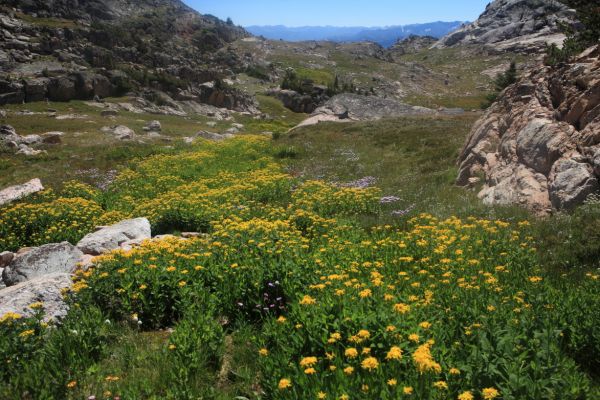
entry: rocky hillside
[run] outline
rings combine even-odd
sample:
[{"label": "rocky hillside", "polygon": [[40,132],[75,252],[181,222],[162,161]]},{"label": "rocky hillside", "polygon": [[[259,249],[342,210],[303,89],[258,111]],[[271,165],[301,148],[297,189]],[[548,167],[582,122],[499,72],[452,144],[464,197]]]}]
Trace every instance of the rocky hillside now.
[{"label": "rocky hillside", "polygon": [[422,50],[428,48],[437,42],[437,38],[430,36],[423,36],[411,35],[404,39],[398,41],[388,49],[395,56],[399,56],[407,54],[412,54],[417,53]]},{"label": "rocky hillside", "polygon": [[541,66],[533,69],[518,82],[505,90],[499,99],[475,125],[461,153],[458,185],[475,185],[484,177],[484,185],[479,195],[487,204],[521,204],[542,213],[551,209],[567,209],[583,202],[589,195],[600,192],[600,47],[596,46],[584,52],[573,62],[554,69]]},{"label": "rocky hillside", "polygon": [[575,23],[575,11],[555,0],[496,0],[489,4],[483,14],[475,22],[466,25],[441,39],[434,47],[442,48],[469,44],[491,46],[497,50],[508,51],[536,52],[545,47],[546,43],[562,44],[565,37],[562,33],[560,25],[564,23],[571,25]]},{"label": "rocky hillside", "polygon": [[225,45],[248,35],[245,30],[211,16],[201,15],[178,0],[89,0],[85,1],[57,0],[47,1],[9,0],[0,10],[0,104],[43,100],[64,101],[77,98],[88,99],[95,97],[117,96],[132,92],[138,93],[151,100],[167,103],[174,100],[205,102],[234,109],[246,110],[252,101],[231,89],[226,90],[222,85],[199,85],[226,77],[243,64],[233,53],[227,52]]}]

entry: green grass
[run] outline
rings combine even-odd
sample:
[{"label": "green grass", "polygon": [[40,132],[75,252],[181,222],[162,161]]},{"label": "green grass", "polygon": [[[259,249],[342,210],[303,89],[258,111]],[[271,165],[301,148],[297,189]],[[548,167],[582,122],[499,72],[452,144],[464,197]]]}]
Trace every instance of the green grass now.
[{"label": "green grass", "polygon": [[284,160],[292,174],[303,179],[322,179],[335,182],[350,182],[368,176],[377,177],[377,186],[383,190],[383,194],[397,196],[401,200],[389,207],[396,210],[413,209],[411,215],[420,212],[429,212],[439,216],[496,215],[524,217],[525,213],[516,208],[489,208],[482,205],[473,192],[457,187],[454,183],[457,173],[456,160],[471,126],[479,115],[469,114],[463,116],[438,118],[424,117],[389,119],[380,121],[342,124],[330,123],[300,128],[274,142],[283,149],[294,147],[294,158]]},{"label": "green grass", "polygon": [[[50,103],[40,102],[6,106],[9,115],[0,123],[12,125],[20,135],[39,134],[51,131],[65,132],[60,145],[45,145],[38,148],[48,151],[46,155],[42,154],[34,157],[16,156],[10,151],[0,149],[0,162],[3,172],[0,176],[0,187],[20,183],[36,177],[49,186],[59,186],[62,182],[72,179],[82,180],[91,184],[97,183],[97,175],[101,175],[113,170],[118,170],[135,160],[155,154],[173,154],[184,150],[189,147],[182,142],[182,137],[191,136],[201,130],[216,132],[222,132],[229,128],[234,121],[219,121],[214,128],[206,124],[211,120],[205,116],[192,115],[184,117],[168,115],[138,114],[121,110],[116,118],[102,117],[100,108],[88,105],[83,101],[73,101],[64,103]],[[286,131],[298,121],[281,105],[278,113],[290,116],[290,123],[274,121],[272,126],[264,126],[250,118],[238,116],[238,120],[244,122],[249,121],[251,131],[259,132],[263,130]],[[124,125],[134,130],[144,142],[135,141],[118,141],[108,134],[99,131],[103,126]],[[153,139],[145,138],[144,126],[151,120],[161,121],[163,138]],[[56,110],[58,115],[74,114],[83,118],[60,120],[47,115],[49,109]],[[128,98],[108,98],[107,102],[127,102]],[[14,113],[27,110],[36,114],[30,115],[18,115]]]}]

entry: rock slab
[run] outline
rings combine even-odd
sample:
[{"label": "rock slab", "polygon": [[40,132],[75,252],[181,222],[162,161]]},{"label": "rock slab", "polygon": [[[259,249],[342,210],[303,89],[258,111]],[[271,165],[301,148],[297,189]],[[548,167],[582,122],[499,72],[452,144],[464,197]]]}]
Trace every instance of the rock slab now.
[{"label": "rock slab", "polygon": [[45,275],[55,273],[72,273],[76,268],[77,264],[83,256],[82,252],[74,246],[67,242],[47,244],[16,255],[11,262],[7,265],[2,274],[2,279],[7,286],[11,286]]},{"label": "rock slab", "polygon": [[45,314],[46,321],[64,317],[68,311],[68,307],[63,299],[62,290],[69,287],[72,283],[70,274],[66,273],[54,273],[43,276],[6,288],[0,290],[0,316],[10,312],[19,314],[23,316],[30,316],[34,311],[28,306],[37,302],[42,302]]},{"label": "rock slab", "polygon": [[138,218],[123,221],[111,226],[103,228],[87,235],[77,244],[77,248],[86,254],[99,255],[117,249],[123,243],[133,240],[141,240],[151,238],[151,229],[150,222],[145,218]]},{"label": "rock slab", "polygon": [[17,185],[8,187],[0,191],[0,206],[4,205],[23,198],[30,195],[45,190],[39,178],[35,178],[30,181],[25,183],[21,185]]}]

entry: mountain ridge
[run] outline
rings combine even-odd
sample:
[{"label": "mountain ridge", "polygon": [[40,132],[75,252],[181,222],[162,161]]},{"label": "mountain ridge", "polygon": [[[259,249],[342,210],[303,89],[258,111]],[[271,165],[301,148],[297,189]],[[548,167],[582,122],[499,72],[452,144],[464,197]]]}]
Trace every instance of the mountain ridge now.
[{"label": "mountain ridge", "polygon": [[308,26],[290,27],[283,25],[268,25],[264,26],[252,25],[244,28],[256,36],[262,36],[274,40],[298,41],[319,40],[327,40],[337,42],[349,42],[372,41],[386,47],[390,47],[399,40],[405,39],[411,35],[441,37],[460,27],[466,21],[435,21],[427,23],[376,27],[352,26]]}]

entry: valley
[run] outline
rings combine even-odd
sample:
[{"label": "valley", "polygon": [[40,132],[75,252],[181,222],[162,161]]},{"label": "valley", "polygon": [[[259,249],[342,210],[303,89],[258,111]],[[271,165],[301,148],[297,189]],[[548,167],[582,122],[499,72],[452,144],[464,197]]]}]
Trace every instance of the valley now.
[{"label": "valley", "polygon": [[599,362],[600,244],[600,49],[597,38],[575,54],[553,64],[544,41],[563,43],[559,21],[572,24],[582,13],[552,1],[495,0],[477,20],[440,38],[410,36],[387,48],[375,42],[283,41],[254,36],[231,22],[200,14],[177,0],[83,1],[74,8],[68,0],[53,0],[44,5],[22,0],[10,0],[0,7],[0,356],[0,398],[9,400],[236,399],[593,399],[600,396]]}]

